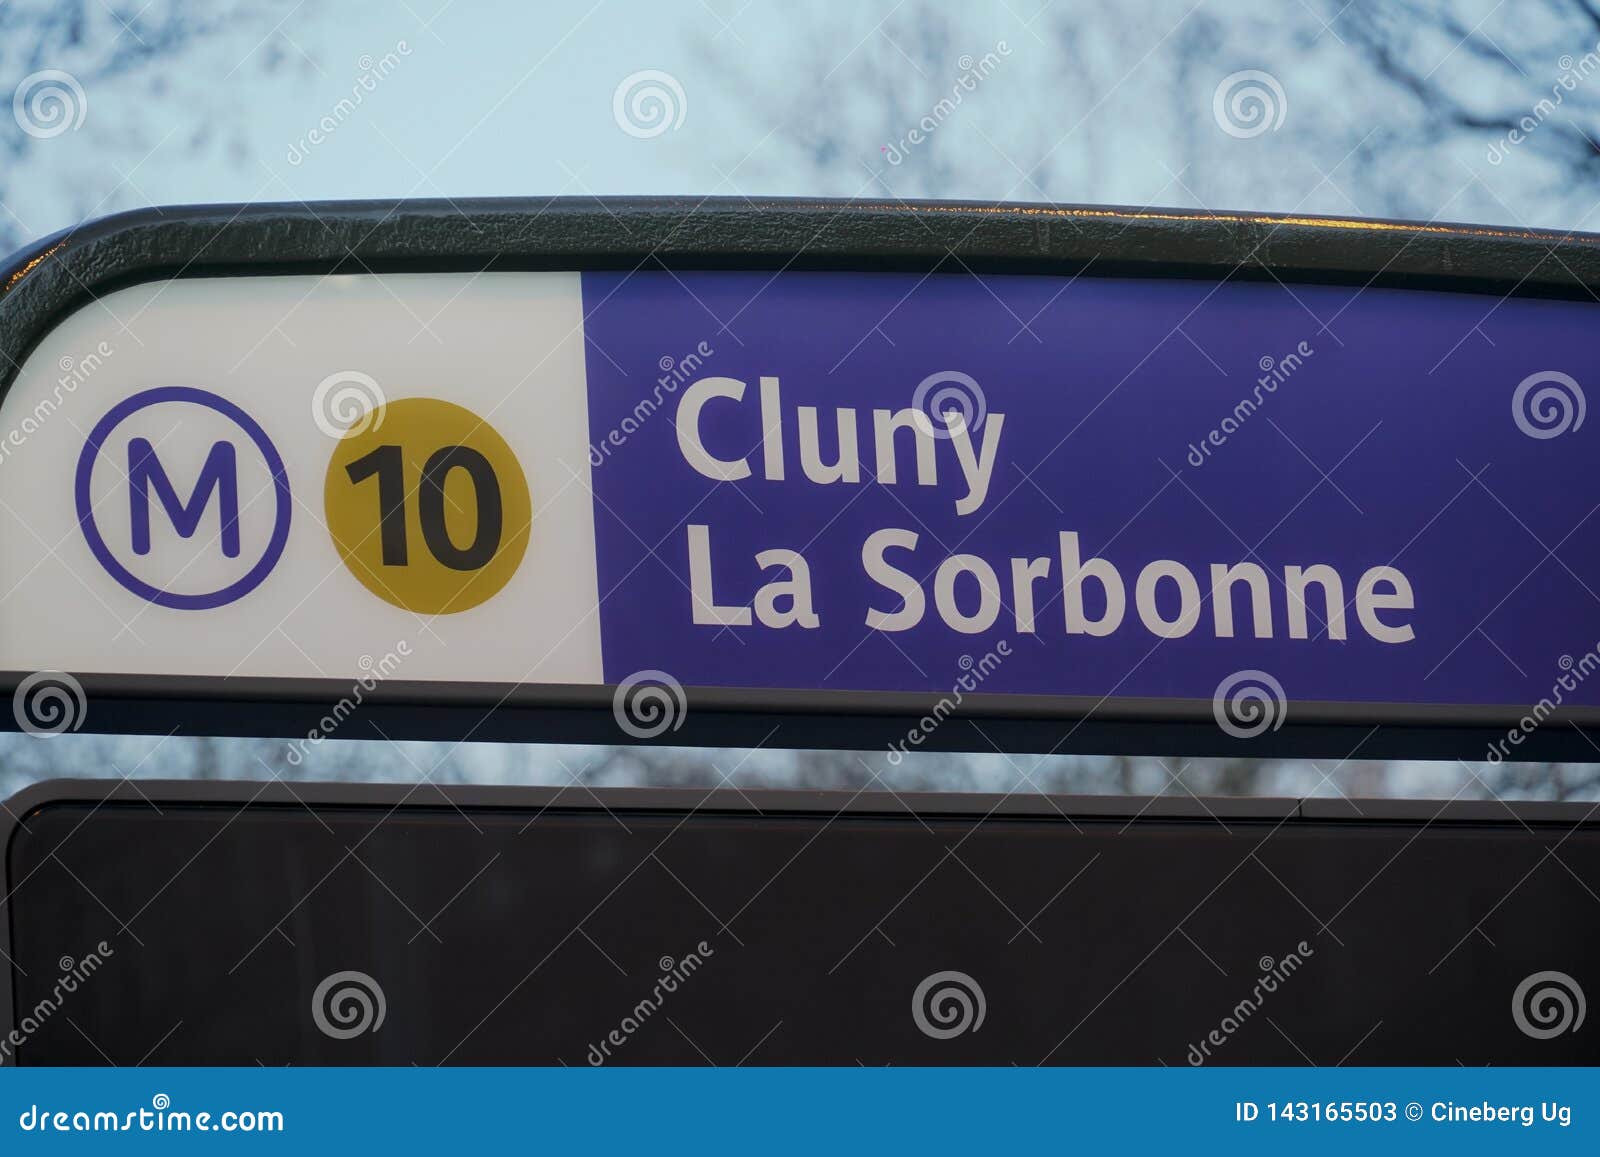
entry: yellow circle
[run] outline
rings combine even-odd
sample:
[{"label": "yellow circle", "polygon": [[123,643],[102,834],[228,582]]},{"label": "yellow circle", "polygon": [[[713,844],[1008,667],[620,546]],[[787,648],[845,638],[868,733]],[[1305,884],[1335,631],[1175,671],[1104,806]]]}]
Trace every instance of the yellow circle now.
[{"label": "yellow circle", "polygon": [[337,443],[325,479],[325,521],[339,554],[354,576],[370,591],[394,605],[422,614],[454,613],[476,607],[501,591],[517,570],[527,546],[533,512],[526,478],[510,446],[486,421],[461,406],[434,398],[408,398],[382,404],[354,424]]}]

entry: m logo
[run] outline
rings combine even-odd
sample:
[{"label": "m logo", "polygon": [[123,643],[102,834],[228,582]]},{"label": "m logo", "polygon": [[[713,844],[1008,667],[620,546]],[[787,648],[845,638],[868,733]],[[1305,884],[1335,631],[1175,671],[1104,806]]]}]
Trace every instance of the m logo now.
[{"label": "m logo", "polygon": [[132,547],[137,555],[151,554],[150,495],[152,487],[178,534],[189,539],[199,530],[202,515],[214,491],[220,492],[219,511],[221,521],[220,544],[225,558],[238,558],[240,550],[237,454],[232,442],[220,441],[213,443],[188,502],[180,500],[149,439],[137,436],[129,441],[128,477]]},{"label": "m logo", "polygon": [[[213,393],[191,387],[169,386],[144,391],[119,402],[93,429],[76,465],[75,498],[79,524],[93,556],[121,586],[146,600],[172,609],[208,609],[229,604],[258,587],[276,565],[287,539],[292,502],[283,460],[263,429],[237,405]],[[126,511],[126,530],[117,525]]]}]

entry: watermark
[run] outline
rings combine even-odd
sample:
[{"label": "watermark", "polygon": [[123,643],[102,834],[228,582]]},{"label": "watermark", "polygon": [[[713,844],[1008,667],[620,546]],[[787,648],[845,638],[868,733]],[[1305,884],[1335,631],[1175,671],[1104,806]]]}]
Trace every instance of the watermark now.
[{"label": "watermark", "polygon": [[386,1015],[386,999],[377,979],[361,971],[347,970],[330,974],[319,983],[313,994],[311,1005],[312,1018],[317,1028],[332,1039],[350,1039],[368,1032],[376,1033],[381,1027]]},{"label": "watermark", "polygon": [[1585,394],[1578,382],[1570,375],[1556,370],[1543,370],[1530,375],[1523,379],[1514,390],[1511,405],[1513,418],[1519,430],[1531,438],[1548,440],[1582,427],[1586,411]]},{"label": "watermark", "polygon": [[29,675],[18,684],[13,696],[13,713],[19,728],[27,734],[42,738],[50,738],[81,728],[86,714],[87,705],[85,693],[79,681],[70,673],[59,671],[39,671]]},{"label": "watermark", "polygon": [[635,739],[652,739],[670,730],[675,731],[681,728],[687,713],[686,693],[681,683],[665,671],[649,669],[632,673],[616,687],[613,697],[613,713],[619,728]]},{"label": "watermark", "polygon": [[260,1132],[281,1133],[285,1131],[284,1113],[273,1110],[225,1110],[220,1112],[172,1110],[170,1095],[158,1093],[152,1098],[150,1107],[122,1112],[103,1110],[52,1110],[33,1103],[18,1116],[18,1127],[25,1132],[59,1132],[63,1133],[108,1132],[178,1133],[183,1132]]},{"label": "watermark", "polygon": [[1009,640],[1000,640],[994,648],[975,661],[970,655],[962,655],[958,662],[964,674],[960,676],[948,694],[939,699],[929,713],[920,718],[901,741],[889,743],[888,763],[892,766],[899,766],[907,753],[907,746],[920,747],[946,719],[950,717],[962,704],[965,694],[974,692],[1012,652]]},{"label": "watermark", "polygon": [[1229,675],[1220,682],[1213,696],[1213,715],[1219,727],[1229,736],[1239,739],[1254,739],[1269,730],[1278,731],[1287,717],[1288,701],[1282,684],[1268,672],[1256,669],[1245,669]]},{"label": "watermark", "polygon": [[585,1058],[592,1067],[600,1067],[659,1011],[669,997],[714,955],[714,949],[703,939],[688,953],[678,960],[663,955],[657,963],[661,974],[656,981],[649,995],[637,1003],[615,1028],[611,1029],[598,1044],[590,1044]]},{"label": "watermark", "polygon": [[917,1028],[932,1039],[948,1039],[980,1029],[986,1016],[986,1000],[980,985],[972,976],[960,971],[948,970],[931,974],[919,983],[912,996],[912,1016]]},{"label": "watermark", "polygon": [[686,94],[681,84],[673,75],[661,70],[648,69],[632,73],[621,80],[613,93],[612,109],[615,123],[627,134],[638,139],[650,139],[678,129],[683,124],[687,110]]},{"label": "watermark", "polygon": [[1528,1036],[1537,1039],[1549,1039],[1581,1028],[1586,1014],[1586,1003],[1582,988],[1572,976],[1560,971],[1549,970],[1531,974],[1517,986],[1512,999],[1512,1017],[1518,1029]]},{"label": "watermark", "polygon": [[927,141],[963,102],[966,95],[975,92],[979,84],[997,70],[1002,59],[1011,56],[1011,49],[1004,39],[996,43],[995,48],[976,60],[969,54],[963,54],[957,61],[960,74],[953,84],[948,95],[941,98],[899,141],[881,146],[880,150],[892,167],[901,164],[915,147]]},{"label": "watermark", "polygon": [[10,456],[13,450],[21,447],[61,406],[66,399],[99,370],[114,353],[114,347],[102,339],[91,352],[80,358],[64,355],[58,360],[57,367],[60,372],[49,395],[41,398],[27,414],[0,439],[0,465]]},{"label": "watermark", "polygon": [[1288,100],[1284,89],[1275,76],[1262,70],[1249,69],[1235,72],[1223,78],[1214,91],[1212,103],[1213,116],[1218,126],[1228,135],[1241,139],[1253,138],[1281,127],[1287,114]]},{"label": "watermark", "polygon": [[988,415],[986,396],[980,384],[971,376],[961,371],[943,370],[927,375],[915,387],[912,398],[912,412],[916,415],[924,415],[930,420],[926,426],[918,420],[918,436],[927,435],[941,439],[954,439],[960,431],[975,433],[981,429]]},{"label": "watermark", "polygon": [[347,96],[341,97],[329,112],[323,115],[307,134],[290,143],[285,159],[292,166],[298,166],[305,161],[313,149],[331,137],[355,112],[378,85],[399,67],[401,59],[410,56],[412,51],[407,41],[399,39],[393,49],[376,59],[369,54],[363,54],[357,61],[358,75]]},{"label": "watermark", "polygon": [[1275,960],[1270,956],[1262,956],[1257,964],[1261,974],[1255,983],[1250,994],[1238,1003],[1199,1043],[1190,1045],[1186,1058],[1191,1067],[1200,1067],[1254,1016],[1264,1004],[1266,997],[1276,992],[1315,952],[1307,942],[1302,940],[1280,960]]},{"label": "watermark", "polygon": [[35,72],[23,78],[14,91],[12,104],[14,118],[25,134],[38,139],[49,139],[80,128],[84,122],[88,111],[88,98],[82,86],[72,74],[58,69],[47,69]]},{"label": "watermark", "polygon": [[69,956],[62,956],[57,963],[60,974],[50,993],[37,1002],[31,1009],[22,1010],[14,1026],[0,1042],[0,1057],[9,1058],[62,1007],[66,999],[74,993],[115,954],[111,946],[104,939],[78,961]]},{"label": "watermark", "polygon": [[701,340],[689,354],[677,358],[664,354],[657,363],[660,373],[650,395],[640,400],[631,411],[596,444],[589,444],[588,455],[591,466],[597,468],[605,464],[614,449],[621,448],[663,404],[667,397],[674,395],[682,384],[698,372],[715,351],[707,341]]},{"label": "watermark", "polygon": [[358,659],[358,665],[364,673],[353,684],[349,693],[341,698],[333,707],[304,738],[295,740],[289,747],[287,762],[294,767],[299,767],[309,752],[330,736],[364,703],[366,695],[374,690],[378,684],[392,675],[412,652],[409,641],[402,639],[396,644],[395,648],[378,659],[364,654]]},{"label": "watermark", "polygon": [[1560,73],[1550,90],[1552,96],[1538,100],[1502,137],[1488,146],[1486,157],[1490,164],[1498,166],[1509,156],[1511,150],[1525,141],[1564,103],[1565,95],[1576,90],[1580,82],[1588,80],[1600,67],[1600,43],[1576,61],[1569,53],[1561,56],[1557,62]]},{"label": "watermark", "polygon": [[377,429],[383,421],[382,409],[387,401],[386,395],[377,381],[369,375],[356,370],[342,370],[326,376],[314,389],[311,401],[311,412],[313,420],[321,432],[331,438],[359,435],[369,428]]},{"label": "watermark", "polygon": [[1197,443],[1189,444],[1186,459],[1192,467],[1199,468],[1209,459],[1214,449],[1221,448],[1263,404],[1266,398],[1274,394],[1316,351],[1307,341],[1300,341],[1292,351],[1280,357],[1262,355],[1257,364],[1261,373],[1250,393],[1239,400],[1226,417]]},{"label": "watermark", "polygon": [[1511,755],[1509,748],[1519,746],[1552,714],[1565,703],[1567,694],[1571,693],[1600,667],[1600,642],[1576,660],[1569,655],[1562,655],[1557,664],[1564,673],[1558,676],[1549,693],[1541,699],[1507,731],[1505,738],[1491,742],[1486,753],[1487,762],[1498,764]]}]

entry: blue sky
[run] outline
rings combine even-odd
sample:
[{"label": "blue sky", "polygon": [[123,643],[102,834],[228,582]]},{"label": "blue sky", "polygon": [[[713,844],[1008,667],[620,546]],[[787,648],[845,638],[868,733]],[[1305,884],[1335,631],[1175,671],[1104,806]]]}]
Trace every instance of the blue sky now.
[{"label": "blue sky", "polygon": [[[952,197],[1337,213],[1582,228],[1593,223],[1592,182],[1574,182],[1554,159],[1557,141],[1597,119],[1587,77],[1503,163],[1487,157],[1497,133],[1464,133],[1433,104],[1377,69],[1362,37],[1376,35],[1423,86],[1484,116],[1524,116],[1555,89],[1563,67],[1595,49],[1593,29],[1567,4],[1445,3],[1451,23],[1387,26],[1383,6],[1145,1],[1109,6],[1040,0],[961,4],[882,0],[856,5],[730,0],[509,5],[457,0],[325,4],[272,0],[191,6],[222,24],[167,51],[153,52],[161,17],[194,22],[183,0],[160,0],[132,20],[87,2],[83,42],[29,51],[27,15],[51,3],[11,0],[0,71],[7,92],[40,67],[64,70],[82,82],[82,126],[41,140],[0,127],[20,149],[0,179],[4,232],[13,242],[69,226],[84,216],[142,204],[415,196],[637,194]],[[1274,126],[1261,134],[1228,134],[1215,119],[1214,97],[1228,76],[1264,71],[1277,86]],[[673,81],[674,127],[644,139],[618,128],[613,99],[628,76],[662,72]],[[933,113],[938,126],[897,165],[883,152]],[[331,116],[337,128],[294,163],[295,144]],[[996,62],[963,92],[964,62]],[[387,54],[395,64],[363,90],[360,83]],[[938,116],[938,101],[955,94],[960,107]],[[360,94],[359,108],[339,114],[340,102]]]}]

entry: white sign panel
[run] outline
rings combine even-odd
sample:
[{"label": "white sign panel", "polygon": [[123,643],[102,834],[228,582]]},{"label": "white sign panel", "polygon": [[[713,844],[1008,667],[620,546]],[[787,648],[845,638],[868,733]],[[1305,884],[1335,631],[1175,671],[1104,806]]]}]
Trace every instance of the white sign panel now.
[{"label": "white sign panel", "polygon": [[[377,668],[406,679],[541,682],[601,682],[581,300],[576,274],[520,274],[238,278],[150,283],[110,294],[58,324],[28,358],[0,408],[0,536],[0,667],[12,670],[359,678]],[[330,458],[357,426],[423,460],[438,450],[426,439],[458,408],[468,413],[459,443],[504,442],[523,476],[494,481],[521,490],[533,516],[520,529],[532,543],[491,593],[449,585],[435,596],[397,581],[378,597],[361,580],[378,568],[347,560],[328,529],[332,513],[367,525],[353,533],[357,553],[382,538],[380,478],[330,477]],[[441,490],[408,471],[400,484],[418,563],[463,576],[431,558],[418,513],[430,495],[444,508],[457,551],[473,545],[474,476],[456,463]],[[482,592],[492,598],[438,614],[439,598],[466,604]]]}]

